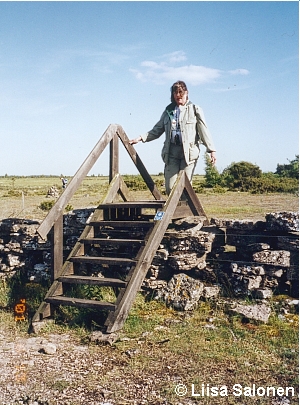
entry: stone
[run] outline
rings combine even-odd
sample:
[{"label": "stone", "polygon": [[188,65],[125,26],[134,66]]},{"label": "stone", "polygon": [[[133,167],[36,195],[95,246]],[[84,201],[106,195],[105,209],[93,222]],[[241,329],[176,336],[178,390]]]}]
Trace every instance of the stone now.
[{"label": "stone", "polygon": [[196,227],[200,230],[206,220],[206,217],[200,216],[190,216],[181,219],[175,220],[174,223],[176,227],[176,229],[182,230],[189,229],[193,229]]},{"label": "stone", "polygon": [[111,334],[100,332],[102,331],[95,331],[91,333],[89,338],[92,343],[99,344],[107,343],[111,345],[118,339],[119,335],[116,333],[111,333]]},{"label": "stone", "polygon": [[288,212],[284,211],[286,212],[268,213],[266,216],[266,226],[267,230],[278,230],[288,232],[299,232],[299,212]]},{"label": "stone", "polygon": [[297,235],[290,235],[288,236],[278,236],[277,239],[277,243],[278,249],[285,250],[287,250],[291,252],[299,252],[299,236]]},{"label": "stone", "polygon": [[172,269],[176,270],[177,271],[188,271],[195,268],[202,269],[206,267],[206,260],[205,262],[206,255],[198,255],[200,254],[193,252],[189,251],[187,252],[183,252],[173,253],[169,256],[168,263]]},{"label": "stone", "polygon": [[239,303],[235,303],[233,309],[232,307],[232,311],[245,317],[249,319],[260,321],[264,323],[267,323],[271,314],[271,310],[270,306],[267,305],[263,303],[263,304],[244,305]]},{"label": "stone", "polygon": [[221,288],[218,286],[205,286],[203,289],[203,297],[207,299],[215,298],[219,296],[221,291]]},{"label": "stone", "polygon": [[156,299],[164,301],[167,305],[173,307],[174,309],[188,311],[196,308],[198,304],[199,299],[203,294],[203,290],[204,286],[203,283],[190,277],[185,274],[178,274],[174,275],[165,288],[162,289],[157,292]]},{"label": "stone", "polygon": [[180,232],[176,231],[167,231],[165,235],[163,240],[167,245],[170,252],[179,251],[190,251],[200,253],[211,252],[212,243],[214,238],[214,235],[207,232],[198,231],[192,235],[189,231]]},{"label": "stone", "polygon": [[290,252],[288,251],[280,250],[276,251],[272,250],[265,250],[263,251],[254,253],[253,256],[253,261],[263,263],[281,266],[284,267],[289,267],[290,265]]},{"label": "stone", "polygon": [[35,334],[39,334],[44,328],[48,328],[46,327],[55,323],[54,319],[48,318],[47,318],[37,322],[32,322],[31,327],[31,332]]},{"label": "stone", "polygon": [[255,298],[263,300],[267,299],[271,299],[273,295],[273,293],[271,289],[263,288],[260,289],[260,288],[255,290]]},{"label": "stone", "polygon": [[51,343],[44,343],[46,344],[42,344],[42,346],[39,350],[40,353],[43,353],[49,355],[54,355],[56,352],[57,348],[55,344]]},{"label": "stone", "polygon": [[231,263],[231,269],[233,273],[236,273],[246,275],[264,275],[265,273],[264,267],[262,266],[254,266],[250,264],[245,263],[243,264]]},{"label": "stone", "polygon": [[20,257],[12,254],[8,254],[7,257],[8,266],[11,267],[21,267],[19,266],[26,264],[20,260]]}]

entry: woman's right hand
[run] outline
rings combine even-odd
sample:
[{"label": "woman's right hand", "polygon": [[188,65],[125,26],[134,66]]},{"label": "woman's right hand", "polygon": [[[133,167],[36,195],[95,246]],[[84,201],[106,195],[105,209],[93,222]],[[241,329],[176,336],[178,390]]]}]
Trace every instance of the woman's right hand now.
[{"label": "woman's right hand", "polygon": [[136,138],[129,141],[129,144],[133,145],[139,143],[142,139],[142,137],[140,136]]}]

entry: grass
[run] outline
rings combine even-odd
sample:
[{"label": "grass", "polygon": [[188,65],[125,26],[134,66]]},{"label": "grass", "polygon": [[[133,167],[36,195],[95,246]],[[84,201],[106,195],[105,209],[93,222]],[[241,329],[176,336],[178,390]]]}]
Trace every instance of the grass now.
[{"label": "grass", "polygon": [[[208,217],[231,218],[242,219],[246,217],[250,219],[263,220],[267,212],[282,211],[298,211],[298,196],[291,194],[275,194],[255,195],[248,193],[236,192],[214,193],[209,189],[204,189],[198,196]],[[47,193],[51,186],[55,186],[61,194],[62,190],[60,176],[16,177],[5,176],[7,177],[0,177],[0,219],[13,217],[31,219],[44,219],[48,212],[38,207],[50,200],[46,198]],[[108,176],[88,176],[84,180],[79,188],[68,204],[75,209],[82,208],[95,207],[101,202],[105,195],[108,184]],[[132,200],[147,199],[153,198],[149,191],[141,190],[132,192]],[[164,192],[163,185],[163,175],[152,176],[158,187],[162,193]],[[203,176],[195,175],[193,182],[196,188],[203,182]],[[124,176],[125,179],[131,176]]]},{"label": "grass", "polygon": [[[156,301],[147,301],[143,295],[139,294],[118,340],[111,346],[89,345],[89,356],[93,359],[83,382],[80,378],[80,384],[90,391],[99,386],[111,393],[109,397],[119,404],[137,403],[142,404],[179,404],[180,399],[175,392],[175,387],[179,384],[185,384],[189,391],[184,398],[207,405],[216,404],[252,404],[271,405],[269,397],[235,397],[232,393],[232,387],[236,384],[247,387],[255,383],[257,387],[298,387],[298,317],[294,315],[294,322],[279,319],[274,315],[267,324],[243,323],[240,317],[229,316],[224,309],[211,302],[202,302],[196,311],[189,313],[177,312]],[[45,338],[54,334],[66,334],[70,336],[69,342],[84,345],[88,343],[89,328],[64,324],[48,324],[41,334]],[[8,313],[0,313],[0,323],[7,326],[6,332],[12,339],[19,335],[26,336],[26,322],[16,324]],[[228,387],[228,397],[193,396],[192,385],[194,383],[194,393],[201,392],[202,383],[206,387]],[[52,381],[48,379],[49,390],[57,390],[58,394],[68,388],[70,382],[57,377]],[[102,363],[100,374],[94,363]],[[290,399],[290,404],[297,404],[296,396]],[[71,385],[77,385],[75,379]]]},{"label": "grass", "polygon": [[[191,388],[193,383],[197,392],[201,392],[201,386],[227,386],[230,390],[234,384],[282,387],[298,387],[298,314],[287,315],[283,320],[274,314],[267,324],[244,323],[240,317],[227,315],[226,308],[211,302],[201,302],[198,309],[190,313],[177,312],[156,301],[147,300],[143,295],[139,294],[117,341],[111,346],[89,346],[90,355],[103,363],[100,375],[96,367],[91,366],[83,384],[92,391],[99,384],[108,391],[116,403],[161,404],[178,404],[189,398],[193,403],[227,405],[243,404],[272,405],[268,397],[236,397],[232,395],[225,397],[192,396]],[[229,192],[222,194],[205,191],[198,195],[209,217],[263,220],[266,213],[277,211],[298,211],[298,196],[286,194],[255,195]],[[0,177],[0,219],[11,217],[44,219],[46,213],[38,208],[50,187],[55,184],[61,192],[60,177],[21,178]],[[71,311],[65,308],[56,319],[56,323],[47,324],[41,334],[48,337],[54,334],[70,334],[70,341],[87,345],[90,331],[98,328],[98,321],[92,314],[75,309]],[[108,180],[104,177],[88,177],[69,203],[76,209],[97,205],[104,196]],[[0,315],[1,333],[12,341],[18,336],[27,336],[28,322],[15,322],[12,312],[4,308],[8,303],[6,286],[4,282],[0,286]],[[53,382],[56,391],[61,392],[68,388],[68,381],[57,377]],[[184,383],[188,389],[187,395],[182,399],[175,394],[175,386]],[[134,199],[152,197],[144,191],[133,193]],[[34,308],[38,304],[32,290],[31,304]],[[299,403],[295,397],[290,399],[290,404]],[[157,176],[157,180],[161,181],[161,176]]]}]

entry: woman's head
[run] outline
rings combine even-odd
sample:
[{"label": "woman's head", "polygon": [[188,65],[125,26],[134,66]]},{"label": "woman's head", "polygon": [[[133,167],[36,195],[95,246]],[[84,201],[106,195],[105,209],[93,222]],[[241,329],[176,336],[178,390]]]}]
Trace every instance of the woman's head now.
[{"label": "woman's head", "polygon": [[181,81],[178,81],[174,83],[171,88],[171,102],[175,103],[178,105],[184,105],[188,99],[188,90],[186,85],[185,82]]}]

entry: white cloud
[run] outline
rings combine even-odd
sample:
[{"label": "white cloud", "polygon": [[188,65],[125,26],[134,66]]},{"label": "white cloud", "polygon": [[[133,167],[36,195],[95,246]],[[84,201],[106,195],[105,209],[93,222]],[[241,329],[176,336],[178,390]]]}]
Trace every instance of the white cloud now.
[{"label": "white cloud", "polygon": [[131,69],[130,70],[139,81],[156,83],[157,84],[164,84],[171,81],[182,80],[188,81],[191,85],[200,85],[206,83],[211,83],[216,82],[218,78],[229,76],[227,75],[236,76],[238,75],[243,76],[250,74],[247,69],[240,68],[227,71],[200,65],[186,64],[179,67],[179,62],[187,60],[185,52],[181,51],[176,51],[162,55],[159,59],[163,61],[159,62],[151,60],[146,60],[141,63],[139,68]]},{"label": "white cloud", "polygon": [[141,63],[141,67],[146,69],[129,69],[136,77],[139,80],[146,82],[148,81],[160,84],[164,83],[168,81],[185,80],[193,85],[197,85],[213,81],[222,75],[220,70],[198,65],[188,65],[176,67],[167,65],[166,63],[158,63],[151,61],[145,61]]}]

